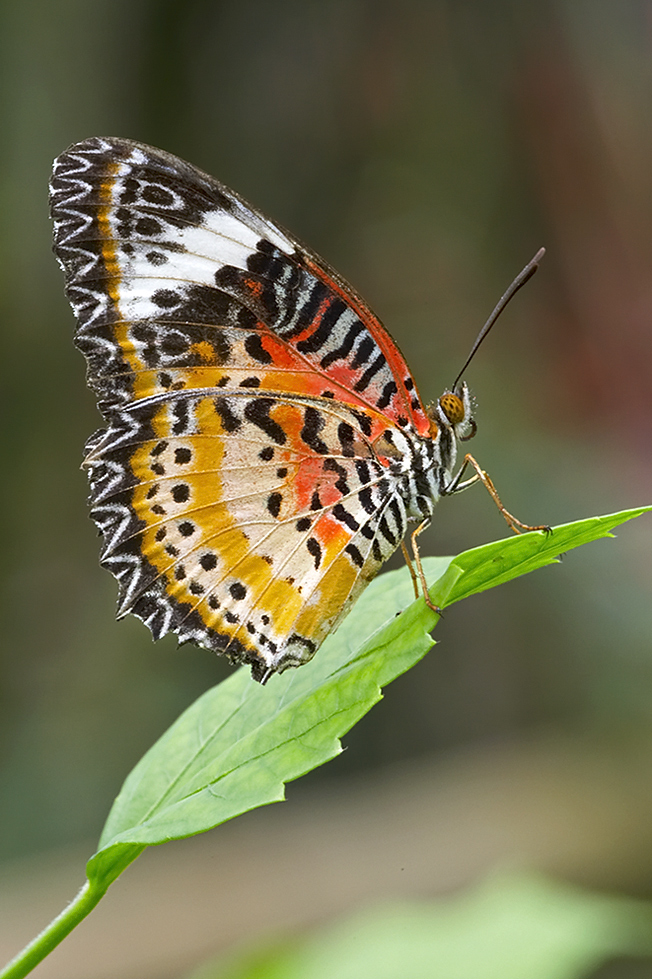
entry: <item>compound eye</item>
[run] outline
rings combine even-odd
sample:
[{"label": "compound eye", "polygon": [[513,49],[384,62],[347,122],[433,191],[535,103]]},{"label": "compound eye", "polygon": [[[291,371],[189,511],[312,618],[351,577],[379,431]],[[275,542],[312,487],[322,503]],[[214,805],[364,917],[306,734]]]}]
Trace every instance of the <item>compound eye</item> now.
[{"label": "compound eye", "polygon": [[447,391],[439,400],[439,404],[447,418],[453,425],[461,423],[464,419],[465,414],[463,401],[457,395]]}]

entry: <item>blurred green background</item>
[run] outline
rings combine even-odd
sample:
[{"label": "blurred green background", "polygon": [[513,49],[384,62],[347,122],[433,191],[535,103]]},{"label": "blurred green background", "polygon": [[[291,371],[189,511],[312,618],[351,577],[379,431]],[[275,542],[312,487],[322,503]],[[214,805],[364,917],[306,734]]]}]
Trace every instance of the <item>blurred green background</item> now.
[{"label": "blurred green background", "polygon": [[[139,621],[114,622],[115,581],[98,566],[98,542],[86,512],[86,478],[79,468],[84,441],[101,421],[85,385],[83,360],[72,344],[73,321],[50,245],[47,186],[52,159],[72,142],[93,135],[122,135],[165,148],[215,175],[307,242],[350,280],[381,316],[411,365],[424,400],[433,400],[451,383],[482,323],[510,280],[542,244],[549,252],[537,276],[516,299],[466,375],[478,402],[474,453],[492,476],[506,505],[524,521],[554,523],[652,502],[652,6],[644,0],[257,0],[5,0],[0,6],[2,429],[2,647],[0,663],[0,861],[95,839],[122,779],[147,747],[199,693],[229,672],[225,663],[170,638],[154,645]],[[348,737],[344,755],[290,789],[290,799],[319,799],[422,762],[444,760],[450,784],[464,786],[469,760],[526,746],[505,787],[504,810],[520,825],[509,803],[522,778],[547,769],[547,744],[556,758],[578,757],[576,789],[581,791],[585,750],[596,775],[596,815],[615,800],[640,827],[652,816],[647,756],[652,730],[651,518],[643,517],[609,540],[572,553],[559,565],[451,609],[435,631],[439,644]],[[588,862],[559,856],[555,869],[584,883],[652,895],[652,839],[625,822]],[[487,495],[478,489],[440,504],[423,553],[449,554],[504,535],[505,527]],[[632,772],[628,791],[612,774]],[[562,791],[551,773],[550,792]]]}]

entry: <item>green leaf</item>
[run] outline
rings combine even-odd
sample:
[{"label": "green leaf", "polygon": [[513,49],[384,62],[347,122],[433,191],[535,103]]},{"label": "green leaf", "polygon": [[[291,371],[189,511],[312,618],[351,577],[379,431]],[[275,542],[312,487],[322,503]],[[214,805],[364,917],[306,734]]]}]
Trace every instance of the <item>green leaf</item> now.
[{"label": "green leaf", "polygon": [[[342,751],[339,738],[381,698],[380,687],[409,668],[434,644],[428,633],[438,618],[420,601],[415,604],[412,584],[406,568],[379,577],[361,598],[354,617],[349,617],[308,665],[272,678],[264,688],[252,681],[248,669],[242,668],[198,699],[155,744],[130,774],[110,813],[100,841],[100,849],[87,868],[90,876],[110,874],[122,848],[155,844],[205,831],[247,810],[284,799],[284,784],[332,758]],[[442,575],[450,559],[440,558],[423,562],[433,578]],[[412,615],[395,616],[412,601]],[[379,622],[386,625],[369,636]]]},{"label": "green leaf", "polygon": [[439,597],[435,602],[443,607],[558,561],[559,557],[569,550],[602,537],[613,537],[610,531],[618,525],[652,510],[649,506],[582,520],[557,526],[549,533],[529,533],[494,542],[466,551],[451,560],[447,571],[430,590],[431,597],[435,591]]},{"label": "green leaf", "polygon": [[[374,581],[335,635],[328,638],[311,664],[272,678],[265,688],[252,681],[247,670],[242,668],[198,699],[143,757],[127,779],[113,807],[103,831],[98,852],[88,863],[88,878],[106,887],[145,846],[200,833],[255,807],[284,799],[284,784],[329,760],[341,751],[340,739],[381,697],[381,688],[418,662],[434,644],[429,634],[438,619],[421,598],[415,600],[407,569],[384,574]],[[423,561],[427,579],[436,581],[430,591],[433,601],[441,607],[555,561],[559,552],[608,534],[613,527],[652,508],[641,508],[609,516],[594,518],[556,528],[552,534],[532,533],[479,547],[452,558],[431,558]]]},{"label": "green leaf", "polygon": [[230,961],[204,966],[191,979],[333,979],[433,979],[583,979],[601,964],[615,956],[652,955],[652,905],[648,902],[596,894],[534,875],[497,876],[470,892],[437,902],[407,901],[362,911],[317,933],[312,937],[256,949],[234,957]]}]

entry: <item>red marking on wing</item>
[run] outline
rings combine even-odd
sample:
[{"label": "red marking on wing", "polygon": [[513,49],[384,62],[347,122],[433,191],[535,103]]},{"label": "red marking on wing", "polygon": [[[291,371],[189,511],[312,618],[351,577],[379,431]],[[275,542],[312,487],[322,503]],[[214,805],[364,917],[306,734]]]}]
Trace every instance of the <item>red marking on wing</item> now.
[{"label": "red marking on wing", "polygon": [[[391,370],[398,389],[398,395],[405,409],[405,413],[412,422],[418,433],[425,436],[429,434],[430,423],[415,385],[411,394],[405,386],[405,380],[412,375],[403,356],[395,342],[375,315],[357,293],[344,281],[329,275],[323,267],[304,253],[304,261],[309,270],[334,291],[352,308],[368,330],[385,357]],[[337,377],[338,371],[329,371],[329,375]],[[416,408],[412,406],[413,399],[419,403]],[[347,384],[348,380],[343,377],[341,383]],[[386,410],[385,414],[391,418],[390,412]],[[342,371],[343,375],[351,372]]]},{"label": "red marking on wing", "polygon": [[[273,360],[270,365],[261,366],[258,371],[261,381],[261,389],[321,397],[325,389],[330,389],[337,393],[337,400],[359,407],[367,414],[372,426],[371,441],[379,437],[386,427],[386,418],[388,413],[373,409],[368,400],[352,390],[359,373],[344,365],[334,365],[326,371],[317,369],[287,342],[279,338],[268,326],[260,321],[261,345]],[[315,326],[312,320],[308,332]]]}]

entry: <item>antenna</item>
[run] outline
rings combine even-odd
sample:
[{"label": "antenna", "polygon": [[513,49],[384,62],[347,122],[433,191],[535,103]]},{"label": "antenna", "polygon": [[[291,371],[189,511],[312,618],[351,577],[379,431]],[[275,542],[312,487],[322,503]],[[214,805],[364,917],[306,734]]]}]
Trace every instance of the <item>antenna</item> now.
[{"label": "antenna", "polygon": [[454,391],[458,383],[481,344],[500,315],[511,300],[520,289],[536,272],[545,253],[545,248],[541,248],[513,281],[500,299],[478,336],[467,359],[455,380],[452,389]]}]

